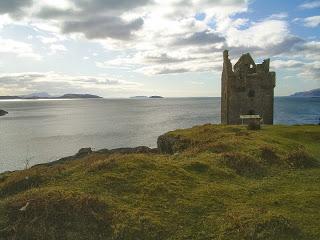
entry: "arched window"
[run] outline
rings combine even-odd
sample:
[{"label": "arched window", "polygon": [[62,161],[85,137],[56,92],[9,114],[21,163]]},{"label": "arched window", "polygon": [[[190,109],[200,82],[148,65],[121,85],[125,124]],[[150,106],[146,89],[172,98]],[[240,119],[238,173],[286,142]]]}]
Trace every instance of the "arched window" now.
[{"label": "arched window", "polygon": [[251,89],[250,91],[249,89],[248,96],[249,97],[251,98],[255,97],[255,91]]}]

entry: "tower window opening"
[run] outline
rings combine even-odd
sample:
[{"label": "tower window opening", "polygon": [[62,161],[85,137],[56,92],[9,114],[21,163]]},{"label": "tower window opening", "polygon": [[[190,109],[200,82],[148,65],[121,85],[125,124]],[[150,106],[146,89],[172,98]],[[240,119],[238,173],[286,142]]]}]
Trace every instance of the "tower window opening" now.
[{"label": "tower window opening", "polygon": [[255,91],[253,90],[249,90],[248,95],[248,97],[252,98],[255,97]]}]

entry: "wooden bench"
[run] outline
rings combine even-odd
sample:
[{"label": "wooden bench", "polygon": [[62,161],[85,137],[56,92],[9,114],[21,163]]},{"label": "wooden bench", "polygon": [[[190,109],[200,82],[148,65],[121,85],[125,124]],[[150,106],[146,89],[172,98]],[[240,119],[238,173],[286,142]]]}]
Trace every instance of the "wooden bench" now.
[{"label": "wooden bench", "polygon": [[246,124],[247,122],[249,129],[250,127],[250,126],[256,129],[260,129],[261,127],[261,125],[262,119],[260,115],[240,115],[240,118],[243,126],[245,122]]}]

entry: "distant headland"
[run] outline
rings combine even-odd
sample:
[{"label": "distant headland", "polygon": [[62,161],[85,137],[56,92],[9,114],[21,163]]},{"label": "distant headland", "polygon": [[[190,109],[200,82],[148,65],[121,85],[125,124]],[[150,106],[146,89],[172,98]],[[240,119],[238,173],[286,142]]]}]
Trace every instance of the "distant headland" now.
[{"label": "distant headland", "polygon": [[51,96],[50,94],[43,92],[41,93],[33,93],[28,95],[16,96],[0,96],[0,100],[4,100],[25,99],[94,99],[103,98],[101,97],[96,95],[88,94],[65,94],[61,96]]},{"label": "distant headland", "polygon": [[316,88],[318,89],[315,89],[307,91],[301,92],[297,92],[289,96],[294,97],[320,97],[320,88]]}]

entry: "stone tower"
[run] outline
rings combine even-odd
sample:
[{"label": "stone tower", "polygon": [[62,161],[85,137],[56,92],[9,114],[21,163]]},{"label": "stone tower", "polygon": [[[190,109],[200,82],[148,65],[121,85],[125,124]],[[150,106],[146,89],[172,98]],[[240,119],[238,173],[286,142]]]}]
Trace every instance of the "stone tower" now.
[{"label": "stone tower", "polygon": [[264,124],[273,124],[274,91],[276,74],[269,71],[270,59],[264,60],[262,64],[256,64],[249,53],[242,55],[238,61],[233,67],[228,55],[228,51],[226,49],[223,53],[223,69],[221,81],[221,124],[241,124],[240,115],[261,115]]}]

